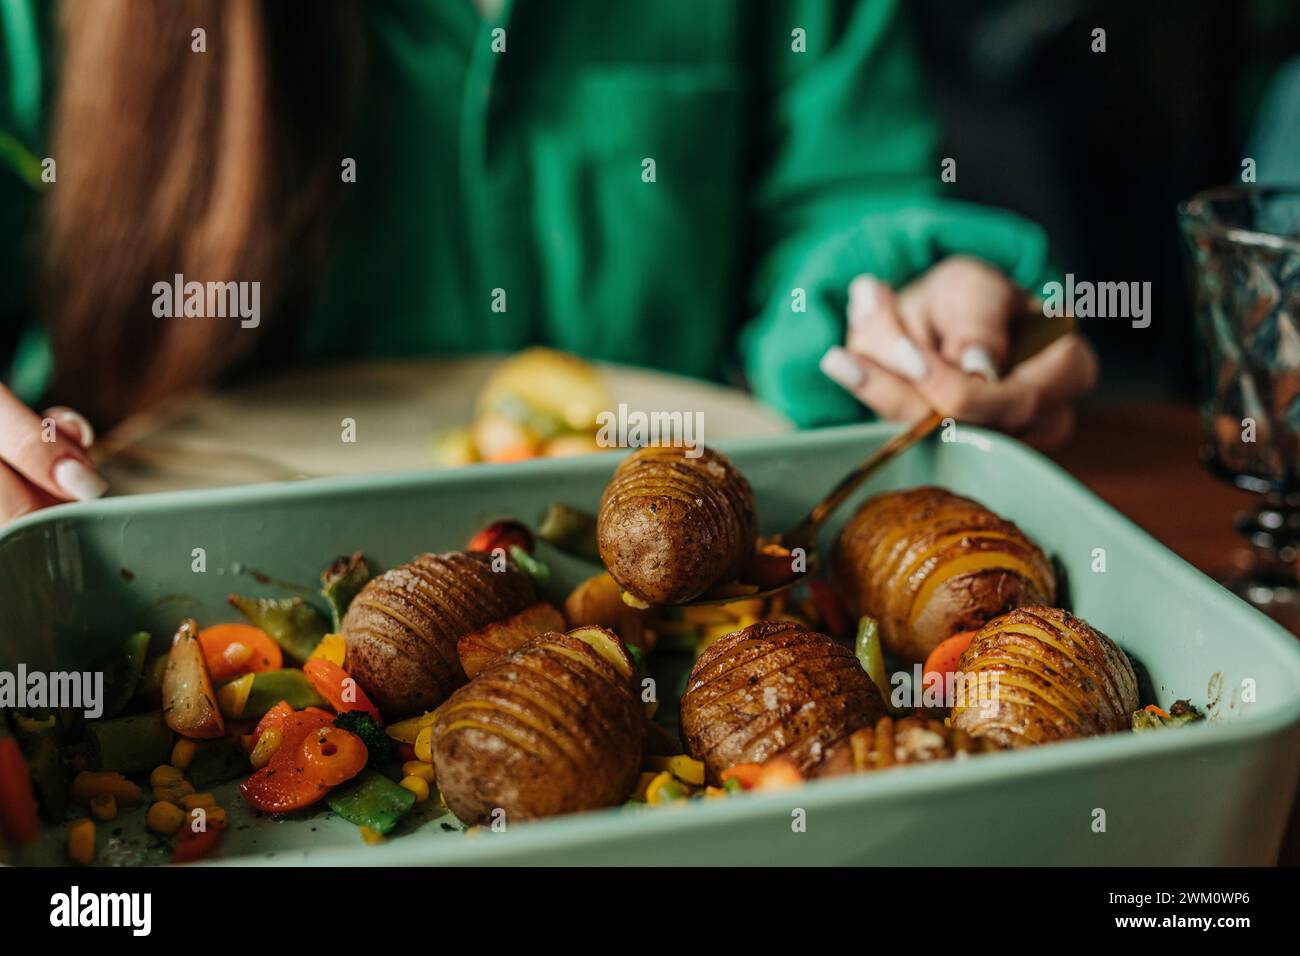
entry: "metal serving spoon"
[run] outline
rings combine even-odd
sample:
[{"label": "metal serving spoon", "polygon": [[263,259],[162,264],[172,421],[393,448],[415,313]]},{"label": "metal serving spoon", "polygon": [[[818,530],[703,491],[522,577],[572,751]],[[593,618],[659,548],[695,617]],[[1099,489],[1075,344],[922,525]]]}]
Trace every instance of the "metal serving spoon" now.
[{"label": "metal serving spoon", "polygon": [[[802,550],[805,570],[788,580],[769,588],[741,593],[720,594],[713,592],[672,607],[693,607],[724,604],[769,597],[786,591],[808,578],[817,565],[816,540],[822,525],[864,482],[895,458],[924,439],[937,429],[948,416],[932,409],[926,416],[905,430],[893,436],[841,480],[796,524],[784,532],[764,540],[763,544],[776,544],[791,551]],[[1041,301],[1028,295],[1013,330],[1012,368],[1044,350],[1051,343],[1076,329],[1073,316],[1049,317],[1043,314]]]}]

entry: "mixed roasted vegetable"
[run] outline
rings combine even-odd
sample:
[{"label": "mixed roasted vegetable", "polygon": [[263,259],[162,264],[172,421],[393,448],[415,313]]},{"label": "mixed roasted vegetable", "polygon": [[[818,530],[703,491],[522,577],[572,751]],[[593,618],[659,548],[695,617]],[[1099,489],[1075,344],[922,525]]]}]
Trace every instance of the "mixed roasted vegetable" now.
[{"label": "mixed roasted vegetable", "polygon": [[[379,843],[420,805],[443,808],[472,829],[621,804],[652,807],[797,786],[811,779],[953,759],[1118,730],[1162,729],[1204,719],[1188,702],[1140,708],[1135,667],[1114,641],[1050,603],[1057,591],[1052,564],[1015,526],[971,501],[934,489],[880,496],[865,503],[841,534],[830,581],[803,575],[795,588],[765,598],[749,597],[757,587],[797,577],[788,551],[756,537],[753,493],[733,465],[712,451],[693,462],[662,450],[632,456],[618,469],[597,515],[555,504],[533,530],[514,520],[496,522],[474,536],[464,551],[425,555],[376,576],[360,553],[338,559],[322,572],[319,599],[230,596],[241,621],[181,622],[168,648],[152,654],[150,634],[131,634],[100,668],[106,676],[104,717],[83,721],[62,711],[6,713],[0,721],[0,828],[11,845],[36,841],[43,821],[65,827],[69,861],[93,862],[102,825],[136,826],[170,842],[173,862],[201,860],[219,849],[234,799],[260,814],[304,816],[327,808]],[[537,540],[576,557],[610,565],[558,596]],[[661,688],[685,678],[679,715],[661,709]],[[663,605],[719,592],[736,597],[731,603],[680,607]],[[987,679],[999,690],[992,700],[960,696]]]}]

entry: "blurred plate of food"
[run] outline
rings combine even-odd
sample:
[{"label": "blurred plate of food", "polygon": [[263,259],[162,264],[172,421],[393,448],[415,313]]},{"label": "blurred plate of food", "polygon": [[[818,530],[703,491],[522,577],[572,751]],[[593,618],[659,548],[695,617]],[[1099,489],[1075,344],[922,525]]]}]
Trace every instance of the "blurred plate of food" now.
[{"label": "blurred plate of food", "polygon": [[292,370],[260,382],[202,394],[125,422],[101,441],[97,458],[114,494],[132,494],[336,475],[356,475],[599,452],[597,415],[624,407],[639,412],[690,412],[702,416],[708,441],[778,434],[793,428],[787,420],[739,389],[644,368],[591,362],[551,349],[532,348],[513,355],[403,361],[366,361]]}]

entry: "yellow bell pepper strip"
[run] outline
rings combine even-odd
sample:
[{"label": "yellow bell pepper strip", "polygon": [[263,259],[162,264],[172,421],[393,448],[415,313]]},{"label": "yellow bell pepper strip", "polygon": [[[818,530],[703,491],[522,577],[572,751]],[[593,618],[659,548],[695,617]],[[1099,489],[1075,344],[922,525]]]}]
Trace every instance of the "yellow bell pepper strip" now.
[{"label": "yellow bell pepper strip", "polygon": [[398,742],[414,745],[420,733],[423,729],[432,725],[435,719],[437,711],[433,710],[419,716],[406,719],[392,724],[385,728],[387,735]]},{"label": "yellow bell pepper strip", "polygon": [[346,655],[346,642],[344,636],[339,633],[332,633],[324,636],[308,660],[324,659],[340,667],[344,666]]}]

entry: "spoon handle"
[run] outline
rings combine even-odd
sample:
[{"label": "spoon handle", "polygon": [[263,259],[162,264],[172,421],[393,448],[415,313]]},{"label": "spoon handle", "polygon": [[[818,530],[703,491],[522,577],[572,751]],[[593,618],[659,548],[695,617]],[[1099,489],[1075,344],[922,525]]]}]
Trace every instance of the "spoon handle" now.
[{"label": "spoon handle", "polygon": [[808,551],[815,542],[816,534],[822,523],[868,478],[896,456],[923,439],[939,427],[945,417],[941,412],[932,411],[906,430],[895,435],[878,448],[868,459],[848,474],[796,525],[781,536],[781,544],[788,548],[801,547]]}]

